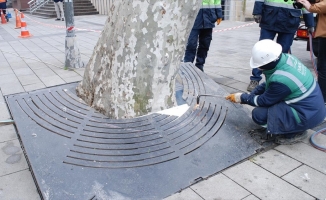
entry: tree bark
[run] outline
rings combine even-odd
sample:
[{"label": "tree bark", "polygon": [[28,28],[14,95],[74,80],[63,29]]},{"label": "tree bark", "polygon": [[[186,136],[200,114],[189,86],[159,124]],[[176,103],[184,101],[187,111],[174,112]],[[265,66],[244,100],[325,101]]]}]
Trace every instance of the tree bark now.
[{"label": "tree bark", "polygon": [[120,0],[114,2],[110,10],[110,14],[95,48],[92,56],[86,67],[83,80],[77,87],[77,94],[88,104],[100,112],[114,119],[125,118],[131,118],[158,111],[175,106],[175,91],[174,82],[181,60],[183,59],[184,51],[189,34],[201,4],[201,1],[191,0]]}]

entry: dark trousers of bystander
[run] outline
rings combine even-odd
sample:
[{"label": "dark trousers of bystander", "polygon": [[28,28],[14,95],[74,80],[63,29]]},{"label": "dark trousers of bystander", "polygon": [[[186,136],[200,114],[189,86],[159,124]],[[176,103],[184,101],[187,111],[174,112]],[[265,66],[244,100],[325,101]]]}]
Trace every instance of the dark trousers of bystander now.
[{"label": "dark trousers of bystander", "polygon": [[321,89],[323,96],[325,104],[326,102],[326,38],[320,38],[322,37],[318,38],[318,53],[317,64],[318,78],[318,82]]},{"label": "dark trousers of bystander", "polygon": [[4,3],[0,3],[0,9],[2,9],[4,15],[5,13],[6,15],[6,11],[7,5],[6,7],[6,2],[2,2]]},{"label": "dark trousers of bystander", "polygon": [[184,62],[191,62],[193,63],[196,56],[196,64],[195,62],[196,67],[203,71],[203,69],[208,52],[211,43],[212,37],[212,28],[207,28],[209,29],[192,29],[188,39],[188,43],[187,44],[185,53]]}]

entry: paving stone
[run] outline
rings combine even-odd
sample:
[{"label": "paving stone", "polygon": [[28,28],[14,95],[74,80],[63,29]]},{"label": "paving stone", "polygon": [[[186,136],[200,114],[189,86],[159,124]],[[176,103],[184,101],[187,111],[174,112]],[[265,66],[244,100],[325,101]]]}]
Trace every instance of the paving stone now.
[{"label": "paving stone", "polygon": [[10,115],[6,104],[1,102],[0,103],[0,120],[5,120],[10,119],[11,116]]},{"label": "paving stone", "polygon": [[5,75],[0,75],[0,86],[3,85],[10,83],[19,83],[19,81],[16,75],[14,74],[7,74]]},{"label": "paving stone", "polygon": [[36,60],[29,60],[25,62],[27,63],[29,68],[33,70],[45,68],[49,67],[44,63],[35,61]]},{"label": "paving stone", "polygon": [[31,75],[18,76],[18,78],[23,86],[34,84],[39,83],[41,83],[41,81],[38,76],[37,76],[34,74],[29,74]]},{"label": "paving stone", "polygon": [[83,80],[83,77],[79,76],[74,76],[72,77],[64,78],[62,79],[68,83],[77,82],[79,82]]},{"label": "paving stone", "polygon": [[251,159],[251,161],[252,161],[263,168],[280,177],[289,172],[303,164],[285,155],[284,154],[274,150],[270,150],[266,152],[256,156]]},{"label": "paving stone", "polygon": [[7,200],[39,200],[40,198],[35,185],[33,179],[29,170],[22,170],[24,171],[19,171],[15,173],[1,177],[0,178],[0,199]]},{"label": "paving stone", "polygon": [[12,62],[11,61],[10,66],[13,70],[20,69],[22,69],[23,67],[23,69],[28,67],[28,65],[24,62]]},{"label": "paving stone", "polygon": [[32,75],[35,73],[30,69],[30,68],[26,67],[27,68],[21,68],[12,70],[15,72],[16,76]]},{"label": "paving stone", "polygon": [[[237,89],[242,91],[243,92],[247,92],[247,88],[249,83],[240,82],[239,81],[232,84],[227,85],[230,87],[237,88]],[[249,76],[248,78],[248,82],[249,82]]]},{"label": "paving stone", "polygon": [[241,199],[251,194],[248,191],[241,187],[236,183],[231,180],[224,175],[222,174],[218,174],[208,179],[191,186],[192,189],[202,197],[205,199],[219,199],[228,200],[237,199]]},{"label": "paving stone", "polygon": [[65,84],[65,81],[60,78],[60,77],[56,75],[54,76],[44,77],[40,77],[43,83],[48,87],[58,85]]},{"label": "paving stone", "polygon": [[62,79],[67,78],[78,76],[80,76],[79,74],[74,71],[68,70],[58,69],[53,70],[57,73],[55,74],[58,74]]},{"label": "paving stone", "polygon": [[294,185],[299,188],[318,199],[326,199],[326,175],[316,170],[305,165],[304,165],[284,176],[283,179]]},{"label": "paving stone", "polygon": [[28,92],[40,89],[46,88],[46,86],[41,82],[37,82],[39,83],[36,83],[28,85],[23,86],[26,92]]},{"label": "paving stone", "polygon": [[25,59],[23,60],[33,60],[37,59],[36,55],[35,57],[35,53],[37,54],[39,53],[43,53],[44,52],[34,52],[34,53],[27,50],[23,51],[15,51],[23,58]]},{"label": "paving stone", "polygon": [[13,70],[9,67],[1,67],[0,70],[0,75],[13,74],[14,74]]},{"label": "paving stone", "polygon": [[0,87],[3,94],[4,95],[6,95],[18,93],[25,92],[22,86],[19,82],[12,82],[14,83],[1,84]]},{"label": "paving stone", "polygon": [[19,141],[16,139],[17,140],[13,140],[0,143],[0,171],[0,177],[8,174],[16,172],[22,170],[27,169],[28,167],[26,160],[20,145]]},{"label": "paving stone", "polygon": [[0,68],[0,69],[5,68],[11,67],[10,66],[10,64],[6,62],[5,58],[2,56],[1,55],[1,50],[0,52],[0,59],[2,62]]},{"label": "paving stone", "polygon": [[21,63],[16,66],[15,64],[15,67],[24,66],[24,64],[25,64],[23,59],[19,57],[19,54],[18,56],[15,52],[14,54],[16,55],[7,56],[8,54],[6,55],[6,59],[9,64],[10,62],[11,67],[13,63]]},{"label": "paving stone", "polygon": [[0,120],[5,120],[10,119],[10,116],[7,105],[4,98],[1,89],[0,91]]},{"label": "paving stone", "polygon": [[230,168],[222,173],[243,187],[257,197],[261,199],[268,200],[284,199],[285,200],[297,200],[299,199],[310,200],[316,199],[295,187],[289,184],[285,181],[269,172],[258,166],[252,162],[247,161]]},{"label": "paving stone", "polygon": [[201,197],[192,190],[189,188],[186,189],[179,193],[177,193],[166,198],[163,199],[165,200],[204,200]]},{"label": "paving stone", "polygon": [[249,195],[249,196],[241,200],[261,200],[253,195]]},{"label": "paving stone", "polygon": [[296,143],[298,144],[290,145],[281,145],[276,147],[275,149],[309,166],[325,174],[326,174],[326,153],[319,150],[309,145],[302,143]]},{"label": "paving stone", "polygon": [[56,76],[57,74],[51,69],[47,67],[46,68],[36,69],[33,70],[35,74],[39,76],[39,77],[43,77]]},{"label": "paving stone", "polygon": [[3,125],[5,126],[0,126],[0,143],[1,143],[12,140],[17,139],[17,136],[16,131],[14,125]]}]

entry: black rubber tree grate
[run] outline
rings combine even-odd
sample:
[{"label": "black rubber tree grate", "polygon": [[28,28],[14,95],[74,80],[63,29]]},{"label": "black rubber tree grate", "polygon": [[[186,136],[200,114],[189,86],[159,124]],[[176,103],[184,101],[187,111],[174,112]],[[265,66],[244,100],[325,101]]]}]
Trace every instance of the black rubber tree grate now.
[{"label": "black rubber tree grate", "polygon": [[225,95],[225,91],[191,64],[182,64],[179,74],[182,78],[184,88],[183,97],[190,106],[186,113],[179,117],[160,114],[152,114],[133,119],[117,120],[109,119],[91,108],[75,95],[76,84],[70,84],[7,97],[7,101],[17,127],[22,144],[42,198],[49,199],[161,199],[189,186],[193,183],[220,171],[254,154],[261,146],[252,140],[247,133],[254,125],[241,106],[233,104],[221,98],[201,97],[199,107],[194,109],[197,94],[212,94]]}]

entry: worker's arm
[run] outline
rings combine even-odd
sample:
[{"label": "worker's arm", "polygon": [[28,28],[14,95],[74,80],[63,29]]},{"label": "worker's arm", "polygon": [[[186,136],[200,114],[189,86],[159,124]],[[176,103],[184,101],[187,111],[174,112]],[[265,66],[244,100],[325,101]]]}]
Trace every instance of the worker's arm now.
[{"label": "worker's arm", "polygon": [[218,26],[221,22],[223,17],[221,5],[221,1],[220,0],[216,0],[214,1],[215,5],[217,5],[219,6],[215,8],[216,15],[217,17],[216,22]]},{"label": "worker's arm", "polygon": [[309,12],[321,14],[325,14],[326,12],[326,1],[319,1],[317,0],[316,3],[315,3],[311,5],[309,1],[307,0],[298,0],[299,3],[303,4],[303,5]]},{"label": "worker's arm", "polygon": [[311,34],[314,30],[315,25],[314,20],[313,14],[306,11],[306,9],[304,9],[303,16],[303,20],[304,18],[305,25],[308,29]]},{"label": "worker's arm", "polygon": [[241,96],[241,103],[259,107],[269,107],[282,101],[284,101],[285,97],[286,97],[291,94],[291,91],[289,87],[284,84],[276,82],[271,82],[268,88],[263,94],[259,95],[243,93]]},{"label": "worker's arm", "polygon": [[261,21],[263,11],[264,1],[265,0],[256,0],[254,4],[253,15],[254,19],[256,23],[260,23]]},{"label": "worker's arm", "polygon": [[311,6],[310,5],[309,11],[315,13],[322,14],[326,14],[326,1],[324,1],[326,0],[322,1],[318,3],[316,3]]},{"label": "worker's arm", "polygon": [[262,15],[263,10],[264,0],[255,0],[253,11],[253,13],[251,14],[256,15]]},{"label": "worker's arm", "polygon": [[259,85],[253,90],[252,91],[250,94],[259,95],[263,94],[265,91],[266,83],[264,83],[266,82],[262,83]]}]

